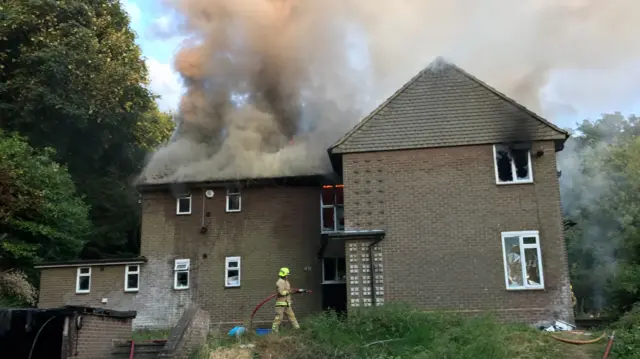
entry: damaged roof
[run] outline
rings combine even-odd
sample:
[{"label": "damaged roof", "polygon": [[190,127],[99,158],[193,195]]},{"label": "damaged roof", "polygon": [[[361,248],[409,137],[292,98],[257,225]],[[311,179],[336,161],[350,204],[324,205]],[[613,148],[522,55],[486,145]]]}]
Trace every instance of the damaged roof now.
[{"label": "damaged roof", "polygon": [[351,130],[328,150],[333,154],[453,146],[525,141],[555,140],[562,143],[568,138],[569,134],[453,64],[439,58],[414,77]]}]

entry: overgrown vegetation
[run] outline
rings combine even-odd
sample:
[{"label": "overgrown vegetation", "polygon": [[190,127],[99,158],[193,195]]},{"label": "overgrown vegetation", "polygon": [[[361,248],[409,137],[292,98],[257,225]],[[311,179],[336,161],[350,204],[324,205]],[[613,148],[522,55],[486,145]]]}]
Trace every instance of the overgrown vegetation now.
[{"label": "overgrown vegetation", "polygon": [[212,359],[253,357],[283,359],[339,358],[343,359],[360,358],[387,359],[415,358],[426,359],[430,358],[439,359],[453,358],[458,359],[507,358],[511,359],[564,358],[579,359],[592,357],[590,353],[602,353],[606,344],[603,340],[594,347],[576,346],[555,341],[547,333],[522,325],[503,325],[490,316],[470,318],[447,313],[427,313],[396,305],[388,306],[354,312],[346,318],[340,317],[334,313],[326,313],[303,320],[301,332],[286,331],[277,336],[269,335],[264,337],[248,336],[241,341],[245,344],[250,342],[256,346],[249,350],[218,339],[193,357]]},{"label": "overgrown vegetation", "polygon": [[595,314],[607,314],[617,316],[630,309],[640,296],[640,205],[640,118],[632,116],[626,118],[619,113],[606,115],[596,121],[584,121],[567,142],[566,147],[559,155],[559,166],[562,171],[561,182],[563,208],[568,229],[566,235],[567,240],[571,279],[578,304],[576,309],[580,315]]}]

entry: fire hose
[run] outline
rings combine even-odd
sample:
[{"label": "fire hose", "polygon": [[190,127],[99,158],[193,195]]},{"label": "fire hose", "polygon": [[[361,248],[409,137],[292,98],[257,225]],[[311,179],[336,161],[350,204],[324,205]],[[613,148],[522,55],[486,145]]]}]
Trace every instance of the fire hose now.
[{"label": "fire hose", "polygon": [[[571,344],[582,345],[595,343],[601,340],[606,337],[606,333],[604,331],[603,334],[599,337],[594,339],[588,340],[576,340],[565,338],[559,337],[552,334],[550,334],[551,337],[559,341]],[[579,330],[576,330],[572,331],[568,331],[568,333],[573,334],[584,334],[585,332],[586,331]]]},{"label": "fire hose", "polygon": [[[251,329],[253,321],[255,315],[260,308],[269,301],[277,296],[277,293],[274,293],[260,302],[254,309],[251,314],[249,321],[249,326]],[[299,288],[301,289],[292,289],[291,294],[310,293],[312,293],[312,290]]]}]

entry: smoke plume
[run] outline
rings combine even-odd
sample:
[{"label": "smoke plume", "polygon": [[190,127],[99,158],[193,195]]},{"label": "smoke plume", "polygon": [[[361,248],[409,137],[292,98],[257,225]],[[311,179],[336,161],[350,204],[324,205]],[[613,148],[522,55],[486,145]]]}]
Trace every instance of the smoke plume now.
[{"label": "smoke plume", "polygon": [[[142,181],[149,183],[284,176],[322,173],[330,169],[326,149],[377,105],[438,56],[443,56],[533,110],[553,119],[553,113],[544,113],[541,92],[552,70],[597,68],[614,69],[640,58],[640,47],[636,46],[640,25],[636,18],[640,5],[637,0],[522,0],[395,0],[173,0],[170,4],[182,17],[177,31],[190,36],[175,55],[175,68],[183,78],[186,90],[180,105],[177,128],[170,142],[151,157],[141,176]],[[354,52],[360,38],[367,47]]]}]

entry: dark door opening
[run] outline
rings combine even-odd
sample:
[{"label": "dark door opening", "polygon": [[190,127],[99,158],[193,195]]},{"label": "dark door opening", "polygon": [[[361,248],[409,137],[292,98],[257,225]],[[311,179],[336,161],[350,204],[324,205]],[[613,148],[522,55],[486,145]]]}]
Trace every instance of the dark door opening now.
[{"label": "dark door opening", "polygon": [[332,310],[338,313],[342,313],[346,312],[347,293],[346,292],[346,283],[336,283],[332,284],[323,284],[322,296],[322,300],[323,310]]}]

